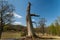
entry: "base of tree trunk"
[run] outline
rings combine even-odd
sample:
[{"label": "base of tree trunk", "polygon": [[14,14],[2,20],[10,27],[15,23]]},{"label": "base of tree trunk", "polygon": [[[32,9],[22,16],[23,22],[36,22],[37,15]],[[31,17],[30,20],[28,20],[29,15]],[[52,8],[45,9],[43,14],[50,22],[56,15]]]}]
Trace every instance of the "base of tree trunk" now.
[{"label": "base of tree trunk", "polygon": [[35,38],[39,38],[39,36],[38,36],[34,34],[35,35],[28,36],[28,35],[25,37],[29,38],[33,38],[31,37]]},{"label": "base of tree trunk", "polygon": [[27,36],[26,35],[25,40],[34,40],[39,39],[41,38],[36,35],[31,35],[33,36]]},{"label": "base of tree trunk", "polygon": [[0,32],[0,40],[1,38],[2,32]]}]

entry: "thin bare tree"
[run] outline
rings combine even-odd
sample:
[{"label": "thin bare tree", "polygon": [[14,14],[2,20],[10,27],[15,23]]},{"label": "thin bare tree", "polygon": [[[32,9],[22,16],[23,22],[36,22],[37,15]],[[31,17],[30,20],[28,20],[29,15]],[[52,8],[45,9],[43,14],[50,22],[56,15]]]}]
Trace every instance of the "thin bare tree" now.
[{"label": "thin bare tree", "polygon": [[39,22],[40,26],[40,31],[43,35],[45,32],[45,28],[44,30],[46,20],[44,19],[46,18],[41,18]]},{"label": "thin bare tree", "polygon": [[1,0],[3,1],[0,1],[0,39],[3,31],[4,25],[9,24],[12,22],[13,18],[13,13],[14,9],[13,5],[7,3],[9,2],[5,1]]}]

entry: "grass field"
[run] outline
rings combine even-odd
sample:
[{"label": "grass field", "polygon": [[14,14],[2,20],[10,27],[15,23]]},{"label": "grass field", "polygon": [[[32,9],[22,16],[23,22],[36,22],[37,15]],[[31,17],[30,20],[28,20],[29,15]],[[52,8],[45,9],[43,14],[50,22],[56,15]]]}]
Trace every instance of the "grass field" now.
[{"label": "grass field", "polygon": [[[3,32],[2,35],[1,39],[11,39],[9,38],[17,39],[21,38],[23,33],[21,32],[12,32],[8,31],[10,32]],[[58,36],[50,36],[52,35],[48,36],[50,35],[46,36],[48,35],[41,36],[40,34],[41,37],[46,38],[59,38],[60,40],[60,37]]]},{"label": "grass field", "polygon": [[2,35],[1,39],[2,37],[2,39],[7,38],[17,38],[15,39],[20,38],[22,33],[20,32],[3,32]]}]

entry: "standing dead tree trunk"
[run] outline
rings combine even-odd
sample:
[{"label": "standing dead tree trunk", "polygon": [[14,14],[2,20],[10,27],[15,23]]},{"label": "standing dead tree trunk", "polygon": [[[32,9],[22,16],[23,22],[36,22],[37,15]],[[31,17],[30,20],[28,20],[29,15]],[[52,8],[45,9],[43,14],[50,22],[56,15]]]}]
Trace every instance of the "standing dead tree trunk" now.
[{"label": "standing dead tree trunk", "polygon": [[39,15],[31,14],[30,13],[31,3],[30,2],[28,3],[27,12],[26,20],[28,32],[28,37],[30,37],[34,36],[35,37],[36,36],[34,32],[32,23],[31,18],[31,16],[37,16]]}]

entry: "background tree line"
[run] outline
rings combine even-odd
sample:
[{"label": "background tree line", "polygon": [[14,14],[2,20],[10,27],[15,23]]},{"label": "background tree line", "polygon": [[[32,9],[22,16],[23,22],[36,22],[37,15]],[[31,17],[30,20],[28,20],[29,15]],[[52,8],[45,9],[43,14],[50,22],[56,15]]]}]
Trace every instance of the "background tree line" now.
[{"label": "background tree line", "polygon": [[48,29],[47,28],[47,33],[54,35],[59,35],[60,37],[60,17],[59,17],[55,20],[56,21],[47,27]]},{"label": "background tree line", "polygon": [[54,22],[47,26],[46,26],[45,22],[46,24],[45,19],[46,18],[44,18],[39,21],[40,27],[39,25],[36,29],[35,27],[35,32],[45,34],[45,33],[51,35],[56,35],[60,36],[60,17],[58,17]]}]

